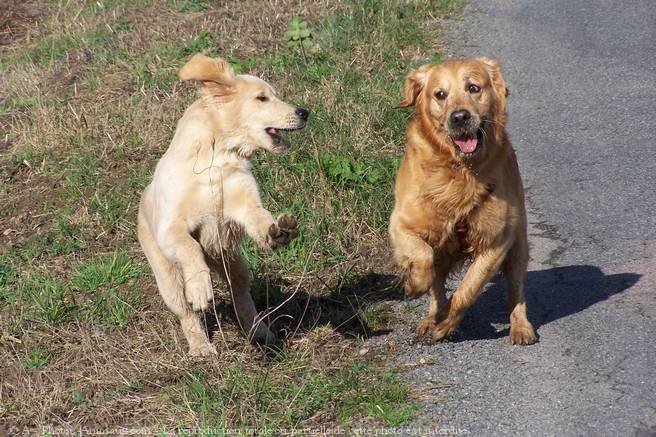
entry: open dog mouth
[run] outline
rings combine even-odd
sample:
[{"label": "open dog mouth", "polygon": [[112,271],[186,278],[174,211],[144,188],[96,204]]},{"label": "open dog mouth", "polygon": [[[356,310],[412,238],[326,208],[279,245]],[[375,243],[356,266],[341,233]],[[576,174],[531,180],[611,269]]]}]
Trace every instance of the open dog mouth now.
[{"label": "open dog mouth", "polygon": [[450,138],[456,147],[457,151],[461,156],[466,157],[470,157],[477,153],[481,148],[483,144],[483,131],[482,127],[477,129],[475,134],[470,133],[458,135],[450,135]]},{"label": "open dog mouth", "polygon": [[291,143],[280,135],[280,131],[294,131],[302,128],[304,126],[301,126],[297,128],[277,128],[269,127],[265,129],[265,132],[271,137],[273,145],[276,149],[285,150],[291,147]]}]

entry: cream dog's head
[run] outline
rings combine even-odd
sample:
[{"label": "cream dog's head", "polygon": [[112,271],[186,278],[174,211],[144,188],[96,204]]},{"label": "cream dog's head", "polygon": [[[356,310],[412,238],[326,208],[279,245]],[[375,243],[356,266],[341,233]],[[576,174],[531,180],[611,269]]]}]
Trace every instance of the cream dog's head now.
[{"label": "cream dog's head", "polygon": [[238,138],[244,144],[237,144],[236,147],[246,147],[253,150],[259,148],[280,152],[286,151],[292,145],[280,135],[279,131],[297,130],[305,127],[309,113],[306,109],[290,105],[278,99],[272,87],[264,81],[251,75],[237,75],[226,61],[219,59],[213,59],[197,53],[181,68],[178,74],[182,80],[193,80],[201,82],[203,86],[203,92],[220,109],[222,128],[228,130],[230,134]]},{"label": "cream dog's head", "polygon": [[405,99],[395,107],[399,108],[415,106],[417,115],[421,121],[423,130],[434,138],[437,143],[450,145],[450,150],[453,155],[461,159],[470,159],[480,154],[494,140],[499,129],[503,130],[506,121],[505,104],[508,92],[499,66],[495,61],[484,58],[449,61],[439,64],[425,65],[411,72],[407,77],[405,83]]}]

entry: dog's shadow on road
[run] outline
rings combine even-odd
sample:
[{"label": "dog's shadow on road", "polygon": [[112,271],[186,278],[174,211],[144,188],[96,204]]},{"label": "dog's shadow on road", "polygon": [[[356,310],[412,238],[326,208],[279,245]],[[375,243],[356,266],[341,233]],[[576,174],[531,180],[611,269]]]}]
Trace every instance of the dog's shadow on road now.
[{"label": "dog's shadow on road", "polygon": [[[529,318],[538,332],[540,327],[554,321],[580,312],[591,306],[626,290],[639,281],[641,275],[636,273],[606,274],[597,267],[589,265],[574,265],[562,267],[556,267],[544,270],[527,272],[525,287]],[[457,341],[496,338],[508,335],[509,317],[507,303],[506,286],[504,278],[497,274],[486,290],[468,312],[453,339]]]}]

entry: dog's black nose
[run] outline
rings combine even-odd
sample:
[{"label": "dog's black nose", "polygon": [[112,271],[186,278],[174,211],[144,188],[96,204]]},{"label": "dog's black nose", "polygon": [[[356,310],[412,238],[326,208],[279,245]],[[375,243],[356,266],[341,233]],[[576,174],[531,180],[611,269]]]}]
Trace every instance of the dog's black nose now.
[{"label": "dog's black nose", "polygon": [[461,125],[468,121],[471,117],[471,113],[469,111],[465,110],[458,110],[452,112],[450,118],[451,123],[455,125]]},{"label": "dog's black nose", "polygon": [[297,107],[295,111],[296,115],[297,115],[302,119],[306,122],[309,116],[309,111],[306,109],[299,107]]}]

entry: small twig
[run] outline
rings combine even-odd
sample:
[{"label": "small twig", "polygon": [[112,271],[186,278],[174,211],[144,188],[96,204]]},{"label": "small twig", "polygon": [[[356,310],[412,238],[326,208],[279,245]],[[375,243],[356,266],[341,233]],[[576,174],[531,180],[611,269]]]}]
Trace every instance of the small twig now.
[{"label": "small twig", "polygon": [[8,340],[18,344],[22,344],[22,341],[19,339],[11,335],[4,335],[0,338],[4,340]]}]

